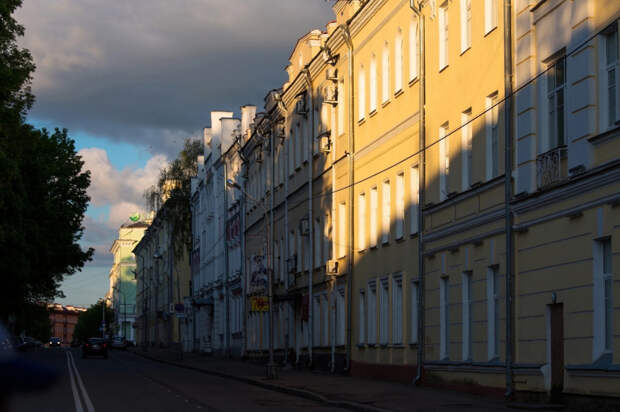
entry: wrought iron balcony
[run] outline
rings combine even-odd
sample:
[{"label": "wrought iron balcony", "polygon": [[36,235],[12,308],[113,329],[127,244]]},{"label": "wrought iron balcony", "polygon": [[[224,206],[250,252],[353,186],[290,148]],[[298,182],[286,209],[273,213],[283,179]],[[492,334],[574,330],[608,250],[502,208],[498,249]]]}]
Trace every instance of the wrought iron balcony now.
[{"label": "wrought iron balcony", "polygon": [[536,168],[537,188],[541,190],[551,187],[565,179],[567,176],[567,146],[559,146],[544,153],[538,155],[536,160],[537,170]]}]

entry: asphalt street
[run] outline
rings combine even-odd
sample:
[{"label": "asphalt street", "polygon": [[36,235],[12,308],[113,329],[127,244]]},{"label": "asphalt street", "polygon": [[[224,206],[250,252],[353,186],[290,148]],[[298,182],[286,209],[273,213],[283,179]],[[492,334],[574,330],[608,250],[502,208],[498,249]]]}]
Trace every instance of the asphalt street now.
[{"label": "asphalt street", "polygon": [[60,372],[59,380],[45,392],[21,393],[13,396],[9,403],[9,411],[21,412],[28,411],[74,411],[79,412],[112,411],[116,412],[129,411],[235,411],[240,410],[263,411],[287,411],[310,410],[324,411],[337,410],[305,399],[218,377],[151,361],[124,351],[111,351],[108,359],[98,358],[81,359],[79,349],[61,349],[42,350],[25,354],[30,359],[55,368]]}]

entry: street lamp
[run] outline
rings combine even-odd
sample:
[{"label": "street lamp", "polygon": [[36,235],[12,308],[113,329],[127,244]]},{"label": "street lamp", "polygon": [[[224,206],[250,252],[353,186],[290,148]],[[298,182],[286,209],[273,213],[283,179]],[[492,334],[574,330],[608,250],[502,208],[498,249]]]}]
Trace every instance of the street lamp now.
[{"label": "street lamp", "polygon": [[265,233],[264,237],[266,246],[267,260],[268,287],[269,333],[269,360],[267,366],[267,378],[272,379],[277,378],[277,371],[274,359],[273,334],[273,277],[271,259],[269,236],[269,231],[267,215],[267,210],[263,202],[260,201],[250,195],[237,183],[231,179],[227,179],[226,182],[227,186],[234,188],[240,191],[243,195],[262,207],[264,213]]}]

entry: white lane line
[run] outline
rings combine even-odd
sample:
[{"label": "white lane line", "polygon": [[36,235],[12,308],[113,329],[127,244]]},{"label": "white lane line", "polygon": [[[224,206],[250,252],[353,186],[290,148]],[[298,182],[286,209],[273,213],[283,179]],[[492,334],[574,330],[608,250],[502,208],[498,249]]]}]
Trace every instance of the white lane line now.
[{"label": "white lane line", "polygon": [[78,370],[75,364],[73,356],[71,352],[69,352],[69,356],[77,379],[76,379],[84,399],[86,406],[88,412],[95,412],[95,409],[87,392],[80,375]]},{"label": "white lane line", "polygon": [[69,352],[66,352],[67,358],[67,367],[69,371],[71,387],[75,405],[76,412],[83,412],[83,409],[81,401],[76,387],[75,380],[72,368],[70,361]]}]

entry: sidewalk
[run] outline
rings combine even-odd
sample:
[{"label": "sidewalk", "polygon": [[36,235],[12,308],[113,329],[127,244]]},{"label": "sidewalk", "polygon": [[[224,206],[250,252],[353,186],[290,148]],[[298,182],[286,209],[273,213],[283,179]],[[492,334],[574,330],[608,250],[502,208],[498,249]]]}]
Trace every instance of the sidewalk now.
[{"label": "sidewalk", "polygon": [[139,347],[130,350],[136,354],[153,360],[239,381],[277,391],[321,402],[328,406],[341,407],[351,410],[362,411],[446,411],[457,410],[478,411],[509,410],[503,400],[493,399],[452,391],[365,379],[314,372],[288,369],[280,369],[278,379],[270,380],[265,378],[265,366],[250,362],[222,359],[189,353],[184,353],[183,360],[179,360],[179,353],[153,348],[144,353]]}]

